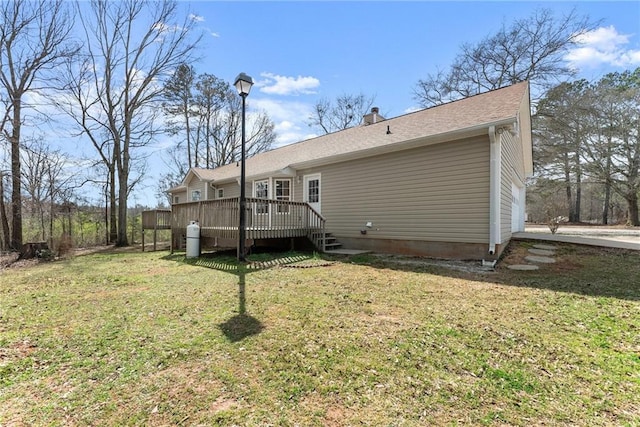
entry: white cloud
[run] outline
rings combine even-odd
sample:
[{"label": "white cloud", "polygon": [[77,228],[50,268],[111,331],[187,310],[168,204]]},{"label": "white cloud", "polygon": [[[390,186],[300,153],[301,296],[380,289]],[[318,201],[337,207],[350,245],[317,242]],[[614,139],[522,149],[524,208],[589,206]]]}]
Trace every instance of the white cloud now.
[{"label": "white cloud", "polygon": [[631,35],[619,34],[613,25],[608,27],[601,27],[581,35],[577,38],[578,46],[570,51],[564,58],[574,67],[578,69],[590,68],[594,68],[604,65],[619,67],[626,67],[640,64],[640,50],[630,49],[627,46],[630,42]]},{"label": "white cloud", "polygon": [[309,76],[303,76],[291,77],[278,75],[271,73],[262,73],[260,75],[265,79],[256,83],[262,93],[278,95],[289,95],[312,94],[316,93],[315,89],[320,86],[320,82],[317,78]]},{"label": "white cloud", "polygon": [[417,106],[413,106],[406,108],[403,112],[404,114],[408,114],[416,112],[421,110],[424,108]]},{"label": "white cloud", "polygon": [[277,136],[275,146],[278,147],[305,140],[317,136],[317,135],[311,132],[307,123],[313,111],[312,105],[301,102],[289,102],[281,101],[265,98],[255,98],[250,100],[250,108],[265,111],[274,123]]},{"label": "white cloud", "polygon": [[189,19],[195,22],[204,22],[205,20],[203,16],[197,15],[192,13],[192,14],[189,15]]}]

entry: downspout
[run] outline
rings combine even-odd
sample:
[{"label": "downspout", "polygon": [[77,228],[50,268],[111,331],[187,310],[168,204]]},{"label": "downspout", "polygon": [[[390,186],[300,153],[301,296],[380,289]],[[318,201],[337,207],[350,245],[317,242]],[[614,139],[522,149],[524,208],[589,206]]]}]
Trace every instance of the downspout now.
[{"label": "downspout", "polygon": [[499,131],[497,136],[495,126],[490,126],[488,132],[490,143],[490,192],[489,201],[490,205],[489,218],[490,225],[489,234],[489,255],[495,255],[496,251],[496,245],[500,244],[501,240],[500,208],[501,180],[501,139],[499,135]]}]

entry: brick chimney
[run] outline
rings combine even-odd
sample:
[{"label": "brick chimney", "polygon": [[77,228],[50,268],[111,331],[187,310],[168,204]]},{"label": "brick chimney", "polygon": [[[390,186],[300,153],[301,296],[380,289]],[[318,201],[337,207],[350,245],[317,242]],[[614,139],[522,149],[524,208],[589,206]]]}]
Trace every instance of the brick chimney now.
[{"label": "brick chimney", "polygon": [[369,125],[377,123],[385,120],[385,118],[379,114],[379,108],[377,107],[372,107],[371,112],[371,113],[364,115],[363,120],[364,125]]}]

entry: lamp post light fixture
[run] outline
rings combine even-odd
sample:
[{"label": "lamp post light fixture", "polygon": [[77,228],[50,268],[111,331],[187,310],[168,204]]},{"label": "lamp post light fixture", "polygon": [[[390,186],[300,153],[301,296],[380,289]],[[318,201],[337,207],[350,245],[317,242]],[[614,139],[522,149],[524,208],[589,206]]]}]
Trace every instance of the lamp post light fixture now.
[{"label": "lamp post light fixture", "polygon": [[237,257],[239,261],[245,261],[246,224],[246,191],[245,146],[245,101],[253,84],[253,79],[245,73],[240,73],[236,78],[234,85],[242,99],[241,155],[241,166],[239,214],[239,240]]}]

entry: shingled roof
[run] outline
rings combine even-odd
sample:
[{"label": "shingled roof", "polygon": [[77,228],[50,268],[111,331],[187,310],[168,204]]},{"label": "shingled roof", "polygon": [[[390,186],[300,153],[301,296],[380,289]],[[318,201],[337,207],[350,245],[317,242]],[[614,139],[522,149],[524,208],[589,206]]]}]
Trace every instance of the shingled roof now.
[{"label": "shingled roof", "polygon": [[[474,131],[478,132],[491,126],[513,124],[519,120],[518,115],[523,102],[529,103],[528,81],[404,115],[369,125],[355,127],[285,146],[253,156],[246,161],[246,173],[248,178],[268,177],[296,169],[403,149],[415,146],[446,141],[456,135]],[[234,163],[214,169],[193,168],[192,171],[203,181],[222,182],[238,179],[241,169]]]}]

